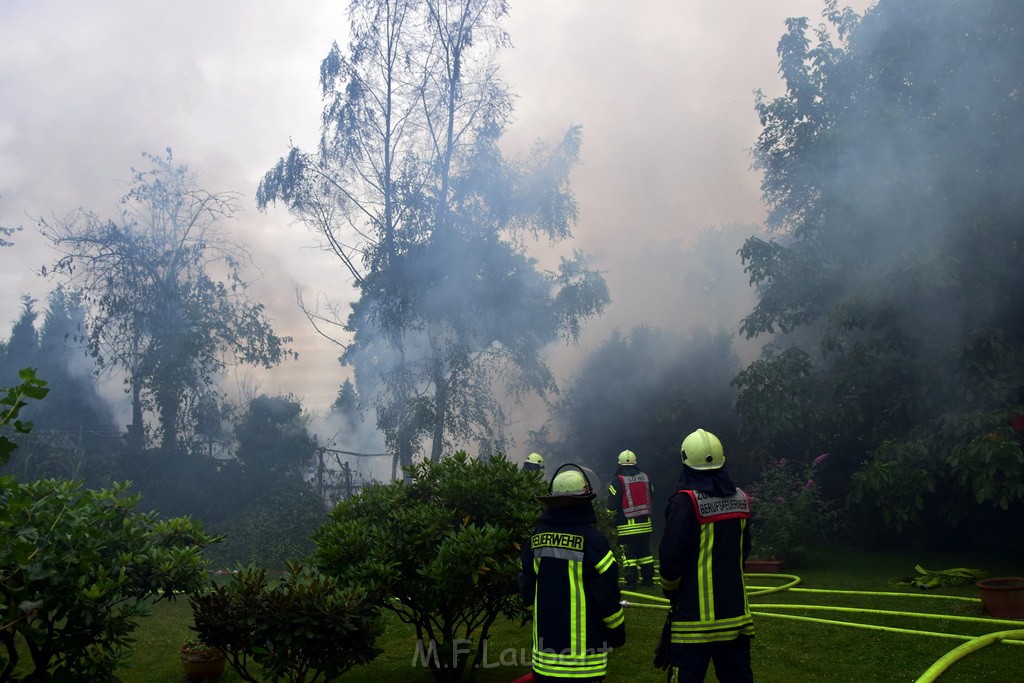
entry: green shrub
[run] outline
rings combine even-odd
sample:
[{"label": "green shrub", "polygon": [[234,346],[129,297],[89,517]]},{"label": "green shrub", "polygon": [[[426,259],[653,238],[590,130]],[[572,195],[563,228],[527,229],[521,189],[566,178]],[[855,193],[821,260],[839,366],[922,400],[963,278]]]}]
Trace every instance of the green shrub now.
[{"label": "green shrub", "polygon": [[226,584],[213,584],[210,591],[190,597],[195,624],[194,629],[203,643],[225,651],[233,668],[246,681],[259,681],[258,673],[268,674],[273,681],[285,680],[295,682],[332,681],[355,665],[368,663],[381,652],[373,644],[383,630],[376,610],[368,603],[364,594],[353,588],[343,588],[332,578],[298,564],[291,563],[279,581],[268,581],[266,570],[249,567],[237,571]]},{"label": "green shrub", "polygon": [[328,520],[322,501],[309,484],[296,478],[283,477],[275,481],[267,482],[263,488],[253,488],[251,497],[240,501],[232,516],[210,527],[228,536],[226,541],[213,549],[207,556],[215,566],[224,567],[252,564],[269,568],[284,568],[287,561],[302,559],[315,549],[311,537],[317,528]]},{"label": "green shrub", "polygon": [[405,622],[414,625],[422,664],[428,665],[435,680],[461,680],[475,642],[475,661],[479,662],[492,624],[500,614],[519,619],[527,614],[516,592],[521,544],[537,523],[540,510],[536,499],[539,477],[523,472],[500,455],[490,460],[473,460],[461,452],[437,462],[422,462],[409,469],[412,483],[396,482],[368,487],[359,494],[339,504],[331,514],[332,521],[316,532],[314,561],[325,572],[337,577],[343,585],[360,586]]},{"label": "green shrub", "polygon": [[0,609],[3,621],[0,658],[1,680],[20,680],[12,676],[19,659],[19,644],[29,652],[34,669],[29,680],[107,680],[129,655],[138,618],[149,614],[148,600],[173,597],[176,591],[189,592],[200,588],[206,573],[200,550],[220,538],[206,534],[200,525],[185,517],[158,521],[155,513],[134,513],[140,496],[125,496],[126,482],[98,491],[83,489],[78,482],[46,479],[20,485],[12,477],[0,477]]}]

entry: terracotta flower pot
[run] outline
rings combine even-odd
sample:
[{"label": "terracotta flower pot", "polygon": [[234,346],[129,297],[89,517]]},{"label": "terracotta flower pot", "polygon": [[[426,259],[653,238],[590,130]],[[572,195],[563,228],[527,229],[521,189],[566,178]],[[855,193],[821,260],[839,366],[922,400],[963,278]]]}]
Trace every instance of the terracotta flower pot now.
[{"label": "terracotta flower pot", "polygon": [[223,674],[226,666],[226,656],[221,650],[209,650],[199,654],[182,649],[181,654],[182,662],[186,676],[190,682],[198,683],[219,681]]},{"label": "terracotta flower pot", "polygon": [[977,583],[984,608],[990,615],[997,618],[1018,619],[1024,619],[1024,577],[999,577],[983,579]]},{"label": "terracotta flower pot", "polygon": [[752,559],[745,560],[744,567],[744,573],[779,573],[784,565],[784,561],[775,559]]}]

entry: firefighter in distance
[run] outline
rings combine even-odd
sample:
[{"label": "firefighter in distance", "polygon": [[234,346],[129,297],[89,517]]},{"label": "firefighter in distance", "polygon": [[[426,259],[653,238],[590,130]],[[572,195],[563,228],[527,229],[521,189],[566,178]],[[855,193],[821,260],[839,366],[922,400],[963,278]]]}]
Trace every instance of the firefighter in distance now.
[{"label": "firefighter in distance", "polygon": [[625,555],[623,574],[626,589],[635,589],[639,572],[643,586],[653,586],[655,569],[654,558],[650,549],[650,538],[652,530],[653,488],[648,476],[637,465],[637,457],[632,450],[623,450],[618,457],[618,467],[608,486],[607,508],[615,512],[619,543],[623,548]]},{"label": "firefighter in distance", "polygon": [[522,471],[544,471],[544,459],[539,453],[533,452],[528,455],[522,467]]}]

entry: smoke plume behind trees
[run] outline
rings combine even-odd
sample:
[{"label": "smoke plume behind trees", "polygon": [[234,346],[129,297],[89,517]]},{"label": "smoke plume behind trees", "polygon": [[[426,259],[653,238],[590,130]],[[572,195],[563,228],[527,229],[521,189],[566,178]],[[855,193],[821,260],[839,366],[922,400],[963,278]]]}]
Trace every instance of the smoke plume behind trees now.
[{"label": "smoke plume behind trees", "polygon": [[[278,371],[237,371],[230,380],[234,387],[258,384],[265,391],[296,394],[311,409],[325,413],[345,375],[336,363],[337,348],[311,332],[294,303],[293,279],[310,297],[329,283],[343,299],[345,282],[332,260],[312,249],[309,233],[292,224],[284,208],[257,214],[253,195],[257,182],[290,141],[303,148],[315,148],[319,131],[311,125],[321,110],[317,68],[333,42],[346,43],[345,3],[326,0],[294,7],[231,1],[213,4],[188,0],[172,6],[52,0],[43,4],[16,0],[0,5],[0,97],[6,104],[0,127],[0,216],[4,225],[23,225],[14,248],[0,251],[0,282],[15,295],[0,301],[0,320],[13,321],[18,315],[17,296],[24,291],[43,301],[49,288],[31,273],[49,259],[28,217],[62,215],[82,205],[104,213],[140,152],[170,146],[202,176],[209,190],[241,192],[243,236],[267,275],[253,286],[254,299],[265,302],[276,329],[293,336],[300,361]],[[572,247],[594,254],[593,267],[604,272],[613,300],[604,316],[582,328],[581,351],[596,348],[612,328],[628,329],[638,322],[670,327],[682,315],[674,292],[662,295],[663,273],[643,266],[661,242],[688,244],[703,226],[763,220],[756,175],[750,173],[747,152],[759,130],[751,107],[754,88],[780,89],[773,52],[786,16],[820,16],[820,0],[755,3],[739,0],[708,4],[654,2],[627,8],[580,0],[555,3],[512,2],[507,27],[513,46],[500,61],[515,98],[516,113],[501,146],[512,155],[527,151],[536,139],[554,140],[572,124],[583,128],[582,162],[571,175],[581,214]],[[553,347],[553,368],[562,379],[579,362],[580,352]],[[130,420],[118,382],[100,388],[117,405],[120,425]],[[559,263],[542,243],[533,251],[546,268]],[[735,320],[717,320],[733,330]]]},{"label": "smoke plume behind trees", "polygon": [[[744,449],[750,459],[786,454],[809,460],[828,449],[836,494],[854,477],[854,503],[873,506],[883,527],[971,519],[972,509],[1019,511],[1020,456],[1007,420],[1020,400],[1021,290],[1021,11],[1014,1],[963,3],[883,0],[859,23],[833,3],[794,0],[776,3],[644,3],[636,7],[586,2],[511,4],[508,31],[516,49],[504,52],[501,66],[514,93],[516,115],[495,147],[511,158],[579,123],[582,131],[580,163],[568,176],[580,209],[573,240],[558,248],[530,242],[527,254],[549,269],[577,248],[593,255],[589,265],[607,281],[612,301],[600,320],[580,327],[580,350],[551,346],[545,359],[565,386],[584,383],[589,361],[613,346],[630,355],[637,324],[647,324],[659,343],[689,347],[694,329],[723,330],[744,370],[733,387],[717,386],[711,396],[738,391]],[[342,8],[319,7],[318,23],[277,10],[217,6],[200,22],[176,25],[199,7],[185,6],[175,27],[190,49],[168,49],[154,8],[90,20],[65,3],[56,16],[42,17],[26,2],[0,8],[0,25],[16,27],[0,52],[15,68],[0,71],[0,96],[14,104],[0,131],[0,214],[9,226],[24,211],[43,216],[116,195],[101,187],[135,162],[139,151],[171,144],[219,187],[251,194],[266,170],[287,146],[317,148],[315,69],[333,39],[344,45]],[[267,302],[278,330],[298,336],[305,323],[292,304],[291,278],[308,292],[330,289],[349,302],[359,295],[346,276],[316,253],[283,211],[271,211],[247,223],[257,256],[266,255],[268,276],[254,296]],[[259,378],[325,411],[347,375],[336,363],[337,350],[304,337],[319,362]],[[541,402],[507,420],[524,433],[542,429],[551,407]],[[730,235],[700,234],[708,225],[751,225],[740,263]],[[28,229],[0,257],[43,263]],[[44,298],[19,268],[3,268],[4,290]],[[26,48],[27,27],[51,39],[52,51]],[[87,44],[92,61],[58,58]],[[9,321],[19,316],[15,294],[7,299]],[[119,29],[150,19],[149,33]],[[835,20],[816,33],[823,8]],[[953,500],[944,516],[931,504]],[[125,34],[125,52],[109,35]],[[768,235],[757,230],[767,213]]]},{"label": "smoke plume behind trees", "polygon": [[758,108],[764,128],[755,150],[756,166],[765,172],[763,186],[773,238],[750,238],[740,253],[758,291],[758,304],[742,323],[747,336],[780,335],[767,344],[765,357],[739,375],[739,406],[749,438],[789,450],[805,462],[822,451],[832,451],[841,493],[851,475],[847,499],[887,534],[914,529],[940,530],[1004,511],[1019,518],[1024,510],[1024,465],[1018,421],[1024,384],[1024,326],[1022,250],[1024,243],[1024,42],[1024,8],[1018,2],[976,2],[968,12],[956,1],[881,1],[862,20],[837,10],[830,18],[835,32],[810,33],[805,22],[792,20],[778,50],[788,92],[777,98],[759,97]]}]

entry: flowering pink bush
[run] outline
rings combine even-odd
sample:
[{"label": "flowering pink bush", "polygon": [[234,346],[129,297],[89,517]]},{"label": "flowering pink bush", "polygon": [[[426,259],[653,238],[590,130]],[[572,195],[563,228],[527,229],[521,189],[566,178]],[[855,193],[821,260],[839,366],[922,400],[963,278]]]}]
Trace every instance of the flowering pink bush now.
[{"label": "flowering pink bush", "polygon": [[769,461],[763,469],[760,478],[746,489],[751,499],[752,516],[751,523],[751,557],[793,560],[798,559],[806,547],[826,540],[833,528],[836,513],[832,505],[822,499],[820,490],[813,476],[822,466],[828,453],[816,457],[810,465],[801,471],[785,458]]}]

